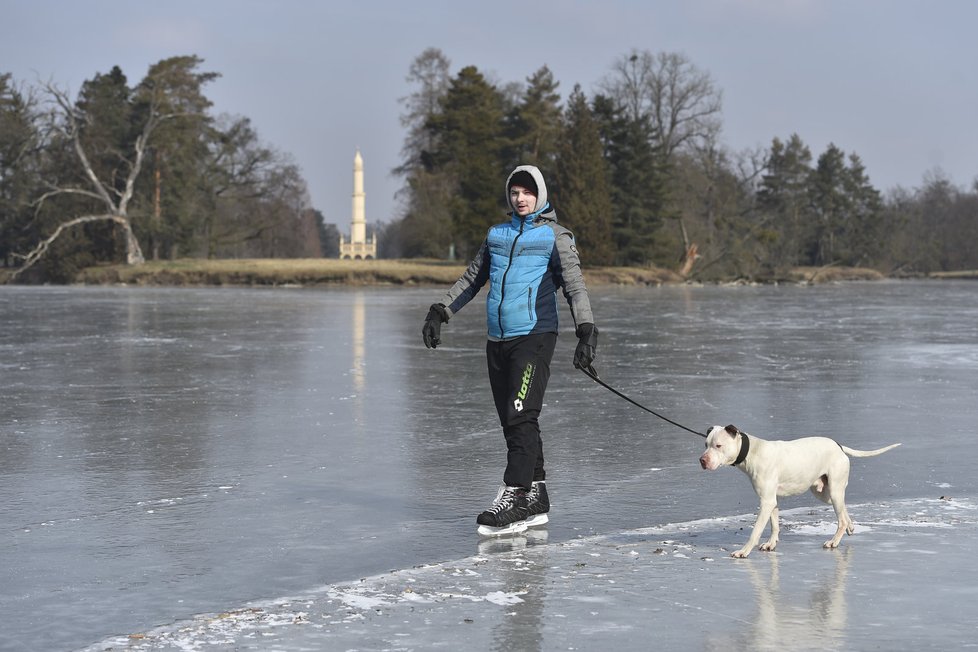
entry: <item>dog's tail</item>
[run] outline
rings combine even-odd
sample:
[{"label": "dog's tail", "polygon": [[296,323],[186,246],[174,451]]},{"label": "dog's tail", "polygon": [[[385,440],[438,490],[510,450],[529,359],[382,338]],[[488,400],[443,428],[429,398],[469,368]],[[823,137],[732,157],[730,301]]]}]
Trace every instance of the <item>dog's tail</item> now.
[{"label": "dog's tail", "polygon": [[840,446],[846,454],[852,457],[867,457],[876,456],[888,451],[901,445],[899,442],[885,447],[869,451],[865,451],[851,448],[840,444]]}]

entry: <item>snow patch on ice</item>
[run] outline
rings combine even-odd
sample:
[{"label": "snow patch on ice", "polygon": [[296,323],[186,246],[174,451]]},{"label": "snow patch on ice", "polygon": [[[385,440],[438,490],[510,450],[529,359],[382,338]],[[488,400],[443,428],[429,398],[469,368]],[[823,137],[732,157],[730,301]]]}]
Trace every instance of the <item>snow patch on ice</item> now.
[{"label": "snow patch on ice", "polygon": [[[818,522],[816,523],[803,524],[787,523],[783,523],[783,529],[795,534],[804,535],[819,535],[830,536],[834,534],[837,528],[836,522]],[[860,524],[859,529],[860,532],[867,532],[872,530]]]},{"label": "snow patch on ice", "polygon": [[591,596],[580,594],[569,597],[569,599],[574,601],[588,603],[604,603],[608,602],[608,598],[602,597]]},{"label": "snow patch on ice", "polygon": [[500,591],[488,593],[485,597],[486,601],[499,605],[510,605],[520,603],[524,601],[520,596],[527,592],[520,592],[508,593]]},{"label": "snow patch on ice", "polygon": [[332,591],[327,593],[328,597],[339,600],[351,607],[359,609],[375,609],[383,606],[387,606],[391,603],[387,599],[351,593]]}]

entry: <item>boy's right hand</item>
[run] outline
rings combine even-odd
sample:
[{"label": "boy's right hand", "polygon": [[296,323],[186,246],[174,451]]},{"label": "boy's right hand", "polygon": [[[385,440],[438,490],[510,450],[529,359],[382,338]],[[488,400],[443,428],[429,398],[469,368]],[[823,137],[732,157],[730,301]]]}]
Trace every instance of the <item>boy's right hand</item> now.
[{"label": "boy's right hand", "polygon": [[441,324],[448,321],[448,316],[444,304],[436,303],[431,306],[423,325],[422,332],[423,340],[427,348],[435,348],[441,343],[440,336],[440,332]]}]

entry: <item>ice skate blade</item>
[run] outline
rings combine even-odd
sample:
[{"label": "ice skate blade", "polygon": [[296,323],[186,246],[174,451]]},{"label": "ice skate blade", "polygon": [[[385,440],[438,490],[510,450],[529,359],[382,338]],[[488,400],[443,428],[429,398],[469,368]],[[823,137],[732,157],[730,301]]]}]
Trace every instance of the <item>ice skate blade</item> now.
[{"label": "ice skate blade", "polygon": [[525,522],[527,525],[527,527],[538,527],[547,524],[549,521],[548,515],[545,513],[541,513],[529,517]]},{"label": "ice skate blade", "polygon": [[480,536],[487,537],[494,537],[503,536],[511,534],[517,534],[526,531],[527,527],[527,520],[515,522],[506,526],[498,527],[493,527],[480,524],[477,531]]}]

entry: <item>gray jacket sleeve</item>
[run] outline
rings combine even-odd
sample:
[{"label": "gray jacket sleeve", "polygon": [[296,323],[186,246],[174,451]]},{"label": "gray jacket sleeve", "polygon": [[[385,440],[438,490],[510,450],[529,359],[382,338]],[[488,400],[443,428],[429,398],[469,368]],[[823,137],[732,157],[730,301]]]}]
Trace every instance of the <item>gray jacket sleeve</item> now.
[{"label": "gray jacket sleeve", "polygon": [[489,258],[487,240],[483,242],[478,252],[462,275],[449,290],[442,300],[449,318],[457,312],[473,298],[485,284],[489,277]]},{"label": "gray jacket sleeve", "polygon": [[575,331],[580,324],[587,323],[594,324],[594,318],[589,301],[589,297],[580,265],[580,260],[572,232],[561,225],[554,224],[555,235],[556,267],[560,285],[570,308],[575,324]]}]

